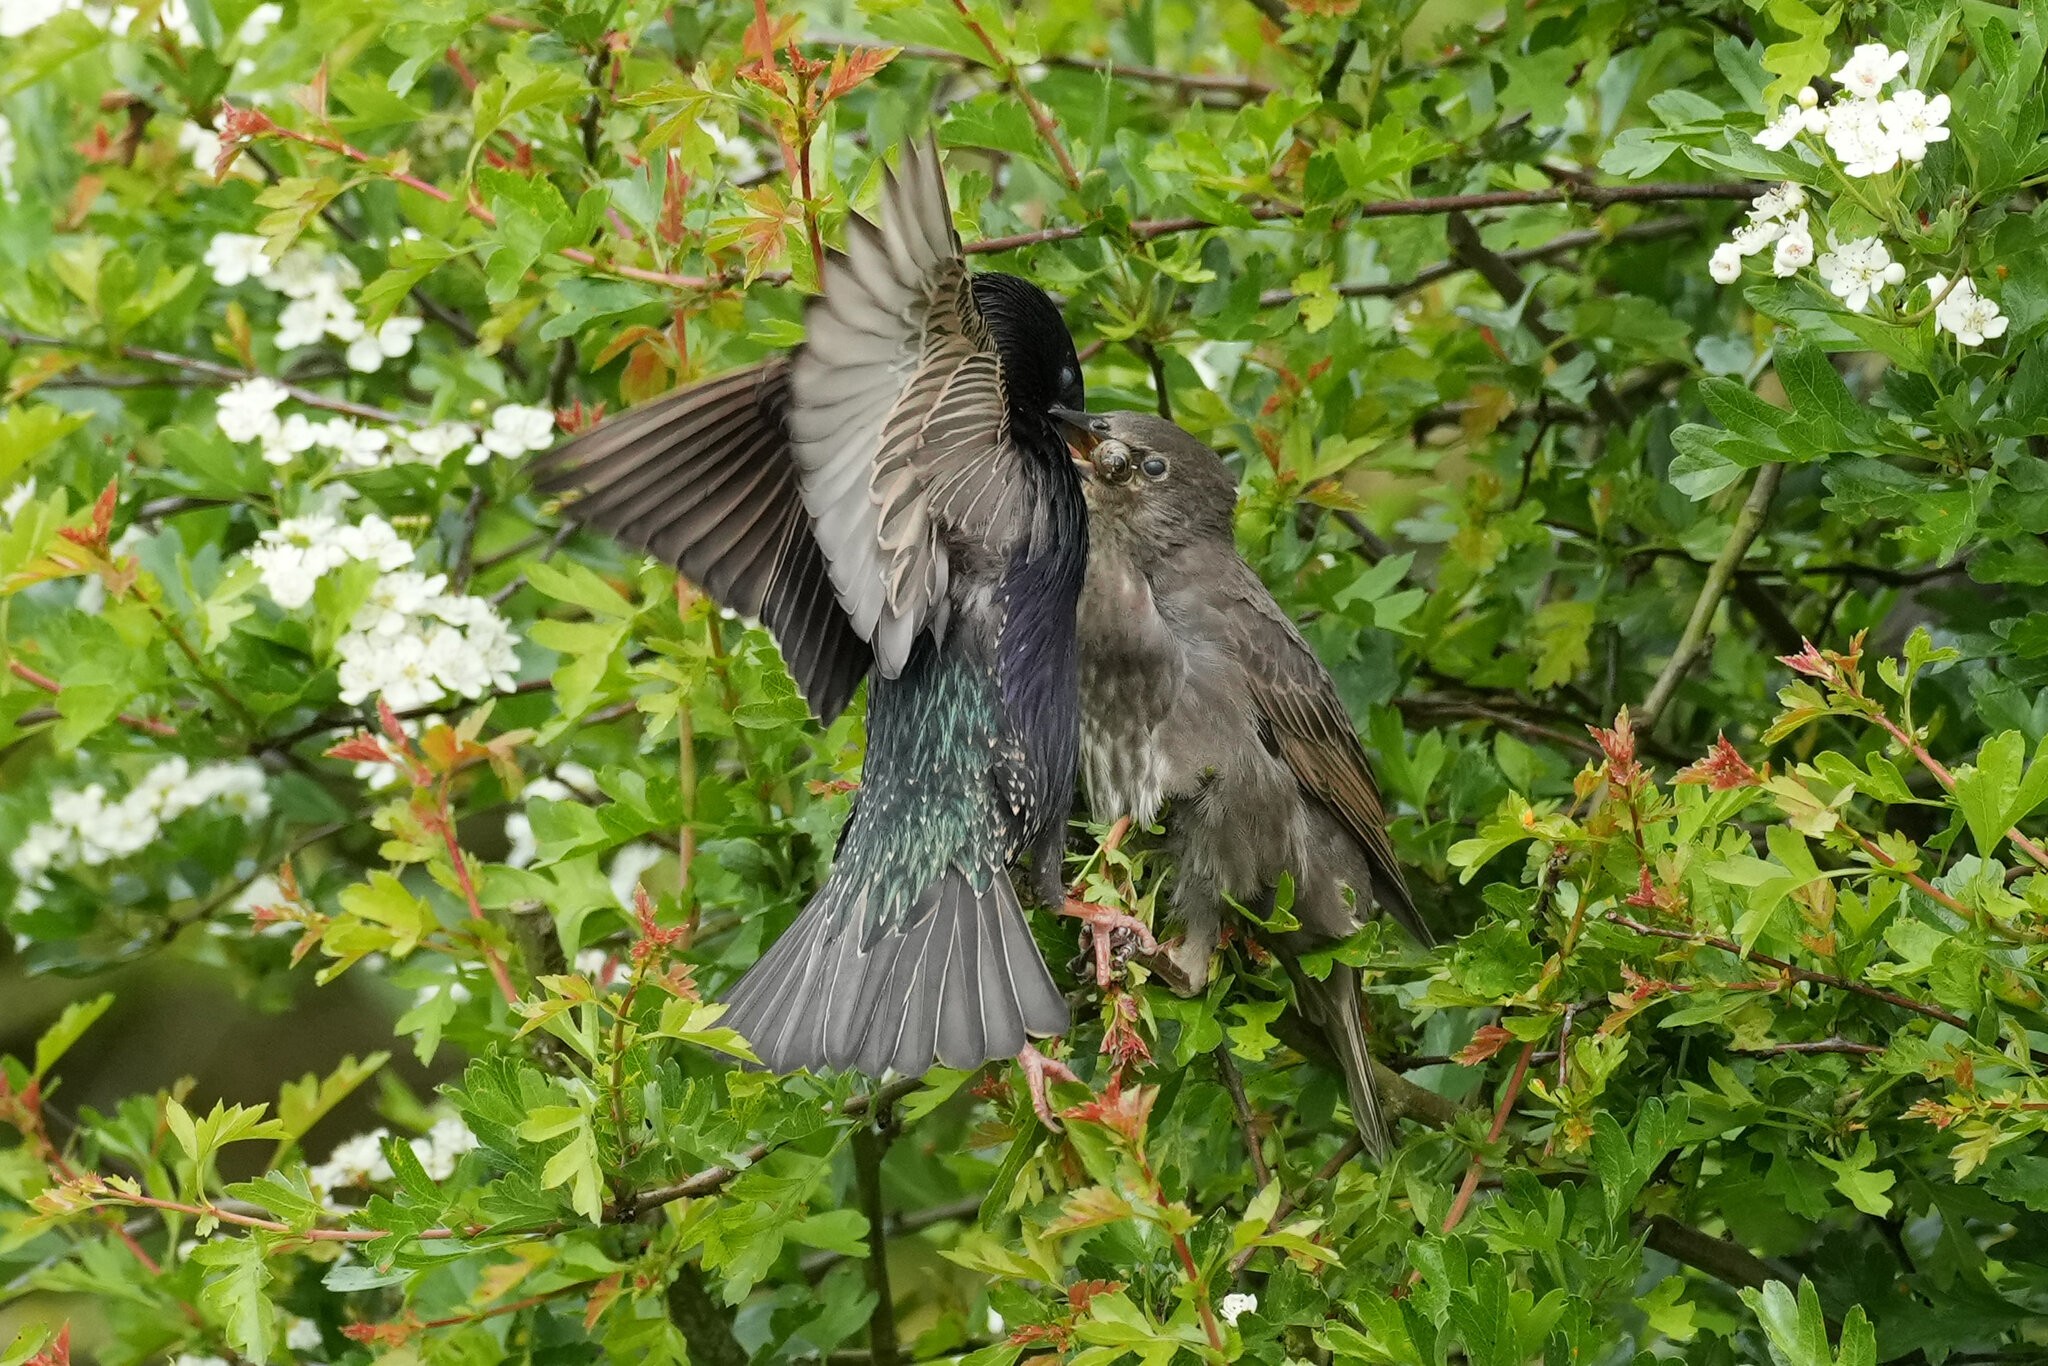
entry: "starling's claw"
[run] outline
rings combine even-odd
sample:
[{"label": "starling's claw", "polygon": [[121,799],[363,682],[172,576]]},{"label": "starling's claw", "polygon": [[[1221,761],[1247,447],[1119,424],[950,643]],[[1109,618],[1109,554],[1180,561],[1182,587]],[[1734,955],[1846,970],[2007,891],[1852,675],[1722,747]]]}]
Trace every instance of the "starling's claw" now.
[{"label": "starling's claw", "polygon": [[1065,900],[1060,913],[1082,920],[1091,936],[1095,959],[1098,986],[1106,990],[1114,981],[1115,934],[1125,932],[1135,937],[1140,952],[1150,955],[1158,953],[1158,945],[1149,927],[1143,921],[1112,908],[1069,897]]},{"label": "starling's claw", "polygon": [[1062,1126],[1055,1117],[1047,1093],[1048,1077],[1069,1083],[1080,1084],[1078,1077],[1063,1063],[1044,1055],[1028,1042],[1015,1059],[1024,1072],[1033,1108],[1041,1122],[1050,1130],[1056,1133],[1062,1131]]}]

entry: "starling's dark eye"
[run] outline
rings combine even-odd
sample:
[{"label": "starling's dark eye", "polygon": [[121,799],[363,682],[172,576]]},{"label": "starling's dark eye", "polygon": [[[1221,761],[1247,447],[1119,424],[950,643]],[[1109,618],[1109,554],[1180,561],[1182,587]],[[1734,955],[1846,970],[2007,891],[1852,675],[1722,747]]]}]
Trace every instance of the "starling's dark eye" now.
[{"label": "starling's dark eye", "polygon": [[1162,456],[1154,455],[1146,458],[1142,463],[1141,467],[1145,475],[1149,478],[1155,480],[1161,479],[1166,475],[1168,468],[1168,463]]}]

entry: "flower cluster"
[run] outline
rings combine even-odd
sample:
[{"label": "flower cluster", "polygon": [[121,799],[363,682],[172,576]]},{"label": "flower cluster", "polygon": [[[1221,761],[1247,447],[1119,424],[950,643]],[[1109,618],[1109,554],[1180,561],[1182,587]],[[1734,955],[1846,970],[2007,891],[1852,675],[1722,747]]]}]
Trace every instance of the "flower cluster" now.
[{"label": "flower cluster", "polygon": [[[381,1127],[345,1140],[334,1148],[327,1161],[309,1168],[309,1179],[324,1193],[391,1180],[394,1175],[383,1150],[384,1141],[390,1137],[389,1131]],[[478,1141],[458,1117],[444,1116],[436,1120],[426,1135],[409,1140],[410,1148],[429,1177],[439,1182],[451,1177],[462,1156],[478,1148]]]},{"label": "flower cluster", "polygon": [[397,711],[432,705],[451,692],[473,700],[494,689],[505,692],[515,686],[517,669],[516,636],[493,606],[484,599],[446,592],[447,577],[403,570],[381,576],[338,644],[340,697],[352,706],[379,695]]},{"label": "flower cluster", "polygon": [[1235,1292],[1224,1296],[1219,1307],[1220,1313],[1226,1323],[1231,1326],[1236,1326],[1241,1316],[1246,1313],[1256,1313],[1258,1305],[1257,1297],[1251,1293]]},{"label": "flower cluster", "polygon": [[298,245],[274,260],[263,237],[236,233],[216,233],[203,258],[217,284],[227,288],[254,280],[290,300],[279,315],[275,343],[280,350],[291,351],[314,345],[328,337],[345,345],[348,367],[362,373],[376,373],[386,361],[407,356],[424,322],[416,317],[392,317],[373,330],[366,326],[346,292],[360,286],[360,275],[346,258]]},{"label": "flower cluster", "polygon": [[164,825],[202,806],[227,811],[253,824],[269,814],[270,800],[262,768],[252,761],[210,763],[194,768],[185,757],[175,756],[159,762],[121,798],[111,801],[102,783],[58,791],[50,798],[50,820],[32,825],[9,855],[9,867],[21,883],[16,895],[16,907],[26,909],[38,903],[37,891],[47,889],[46,876],[51,869],[101,866],[137,854],[156,841]]},{"label": "flower cluster", "polygon": [[1813,87],[1805,87],[1753,141],[1771,150],[1783,150],[1804,136],[1819,136],[1849,177],[1860,178],[1883,174],[1903,163],[1916,164],[1925,158],[1929,145],[1947,140],[1950,103],[1945,93],[1929,97],[1919,90],[1905,89],[1885,98],[1884,89],[1902,74],[1909,56],[1876,43],[1858,46],[1847,64],[1832,77],[1842,89],[1839,98],[1823,107]]},{"label": "flower cluster", "polygon": [[[498,406],[484,429],[453,420],[418,429],[368,427],[342,415],[315,421],[302,413],[280,414],[280,408],[294,396],[291,390],[268,376],[255,376],[225,389],[216,400],[216,422],[225,436],[238,443],[260,442],[262,457],[271,464],[284,466],[308,450],[329,450],[349,469],[372,469],[395,463],[438,464],[458,454],[469,464],[481,464],[492,456],[514,457],[548,448],[554,441],[555,417],[548,409],[515,404]],[[394,319],[376,334],[381,339],[394,324],[416,320]],[[409,349],[411,332],[405,333],[404,346]]]},{"label": "flower cluster", "polygon": [[[1864,44],[1833,77],[1842,93],[1825,107],[1813,87],[1806,87],[1753,141],[1769,149],[1781,150],[1818,137],[1847,181],[1881,174],[1922,161],[1931,145],[1948,139],[1949,98],[1908,88],[1885,94],[1907,67],[1909,56],[1878,44]],[[1746,221],[1711,256],[1707,271],[1718,284],[1733,284],[1743,276],[1747,260],[1769,250],[1771,274],[1788,279],[1811,264],[1828,291],[1850,312],[1863,313],[1875,302],[1887,306],[1886,292],[1906,283],[1907,267],[1876,234],[1831,243],[1808,219],[1808,190],[1788,182],[1757,198]],[[1953,280],[1937,273],[1926,281],[1936,328],[1966,346],[1978,346],[2005,333],[2007,323],[1994,300],[1984,297],[1967,275]]]},{"label": "flower cluster", "polygon": [[415,551],[383,518],[372,513],[353,525],[324,513],[288,518],[260,536],[259,544],[247,551],[248,559],[258,570],[263,588],[277,605],[290,611],[308,604],[321,577],[353,561],[371,562],[386,572],[410,567]]}]

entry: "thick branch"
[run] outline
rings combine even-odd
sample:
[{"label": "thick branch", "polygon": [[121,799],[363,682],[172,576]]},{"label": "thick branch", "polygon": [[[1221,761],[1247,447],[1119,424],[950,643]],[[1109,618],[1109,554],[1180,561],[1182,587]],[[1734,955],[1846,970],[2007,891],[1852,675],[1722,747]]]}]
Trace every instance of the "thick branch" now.
[{"label": "thick branch", "polygon": [[734,1335],[731,1310],[720,1304],[709,1292],[699,1268],[695,1263],[684,1262],[678,1268],[675,1278],[669,1285],[665,1298],[669,1320],[684,1338],[692,1366],[746,1366],[750,1356]]},{"label": "thick branch", "polygon": [[[1479,272],[1510,309],[1524,303],[1527,287],[1513,265],[1484,245],[1477,228],[1463,212],[1454,212],[1447,218],[1446,231],[1453,258]],[[1583,354],[1580,348],[1547,325],[1537,314],[1537,300],[1528,300],[1521,313],[1521,326],[1550,353],[1567,362]],[[1627,413],[1603,377],[1595,376],[1590,395],[1592,408],[1606,423],[1617,426],[1627,425]]]},{"label": "thick branch", "polygon": [[1784,470],[1782,465],[1774,463],[1761,466],[1721,553],[1712,564],[1679,642],[1641,709],[1638,725],[1643,732],[1652,730],[1702,648],[1719,603],[1732,581],[1736,569],[1761,530]]},{"label": "thick branch", "polygon": [[874,1366],[895,1366],[899,1356],[888,1262],[888,1233],[881,1180],[881,1164],[888,1140],[873,1123],[863,1123],[856,1128],[850,1141],[860,1207],[868,1223],[867,1277],[876,1301],[869,1318],[869,1358]]}]

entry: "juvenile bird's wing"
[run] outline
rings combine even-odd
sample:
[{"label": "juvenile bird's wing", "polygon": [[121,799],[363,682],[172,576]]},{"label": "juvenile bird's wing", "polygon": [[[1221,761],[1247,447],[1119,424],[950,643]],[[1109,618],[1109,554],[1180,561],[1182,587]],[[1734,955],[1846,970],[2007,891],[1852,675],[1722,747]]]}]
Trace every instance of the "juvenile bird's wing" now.
[{"label": "juvenile bird's wing", "polygon": [[1000,560],[1026,529],[1023,460],[1012,444],[1001,368],[987,322],[977,305],[951,217],[935,144],[928,140],[906,146],[900,171],[886,175],[879,225],[851,218],[846,252],[827,254],[823,292],[807,308],[805,345],[792,364],[789,430],[803,494],[841,604],[886,677],[900,672],[920,631],[944,629],[951,553]]},{"label": "juvenile bird's wing", "polygon": [[843,709],[870,665],[873,652],[841,609],[798,486],[799,471],[788,446],[789,362],[781,358],[725,374],[625,413],[539,458],[535,467],[543,491],[580,493],[566,514],[671,563],[724,607],[761,619],[774,634],[792,676],[820,719],[829,721]]},{"label": "juvenile bird's wing", "polygon": [[1227,614],[1232,648],[1244,670],[1255,706],[1264,718],[1274,746],[1305,791],[1332,811],[1358,842],[1373,871],[1378,904],[1427,946],[1432,938],[1416,910],[1385,828],[1384,808],[1377,785],[1354,726],[1324,665],[1247,565],[1239,589],[1239,609]]}]

